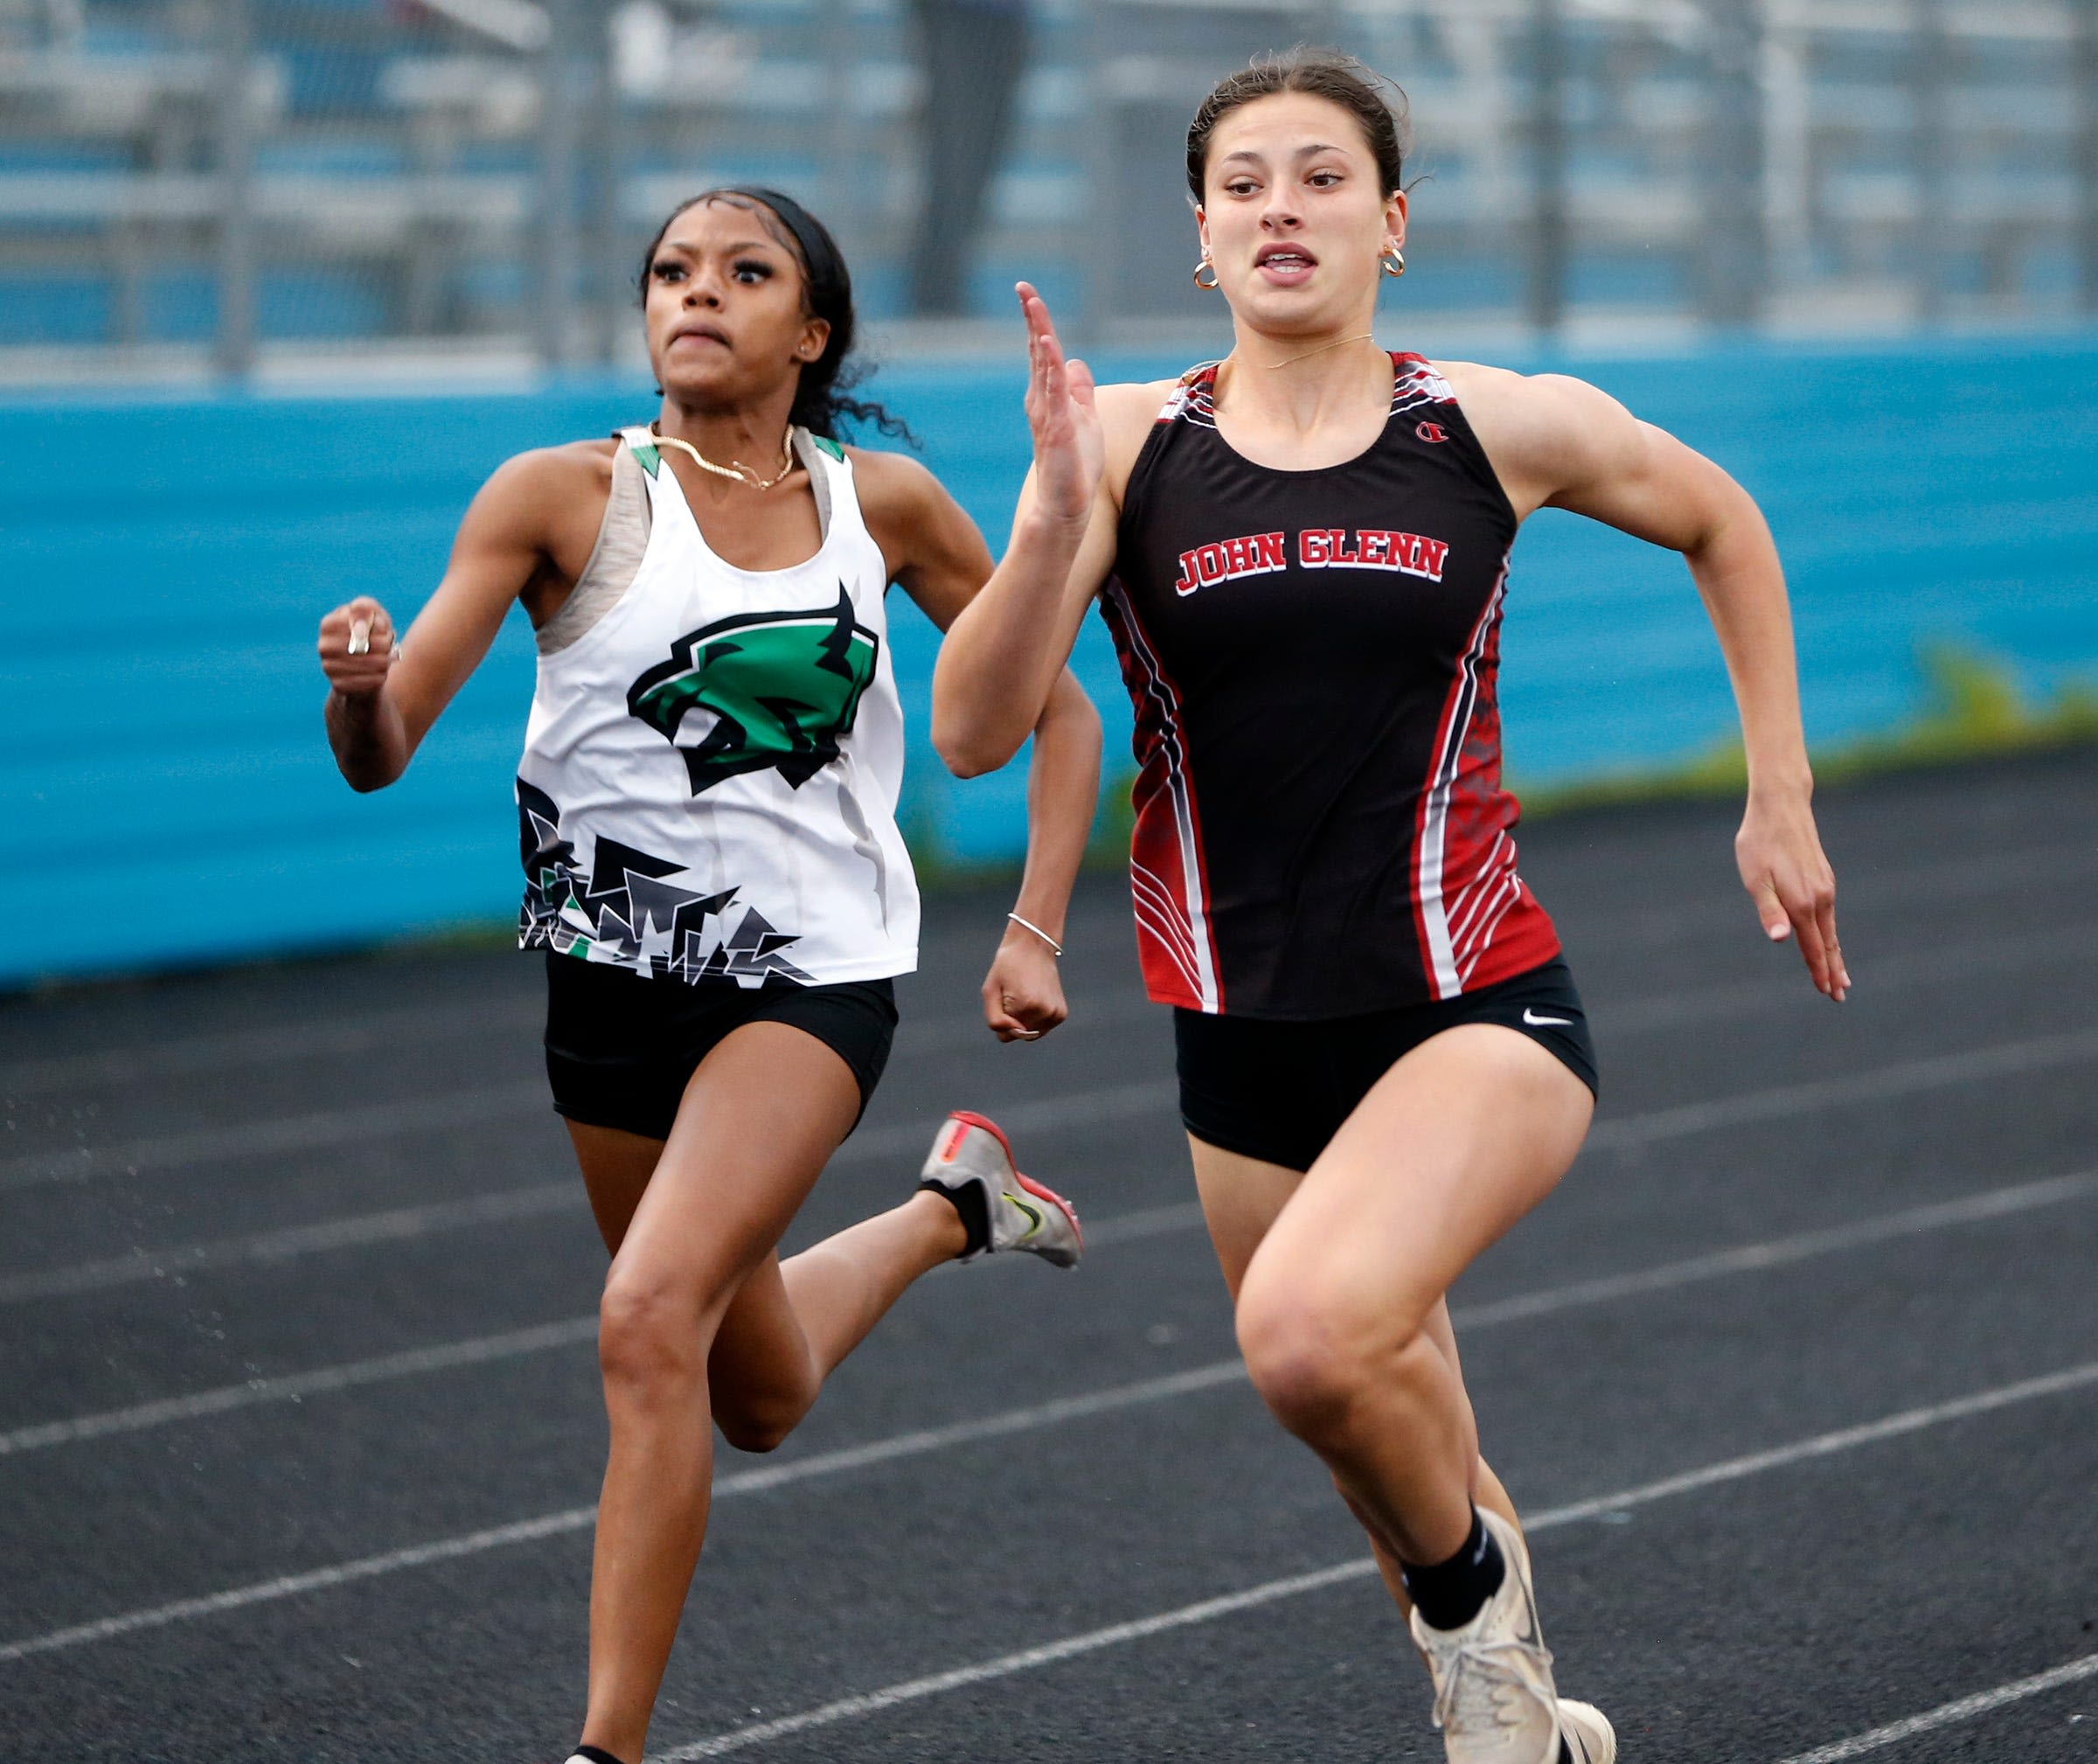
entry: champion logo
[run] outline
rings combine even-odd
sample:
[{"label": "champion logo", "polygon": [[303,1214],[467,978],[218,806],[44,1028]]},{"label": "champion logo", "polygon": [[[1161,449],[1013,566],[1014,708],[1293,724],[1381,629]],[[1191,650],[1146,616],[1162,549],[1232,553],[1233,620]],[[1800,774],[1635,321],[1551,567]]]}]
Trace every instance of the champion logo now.
[{"label": "champion logo", "polygon": [[1429,420],[1422,420],[1416,424],[1415,433],[1421,441],[1435,443],[1448,441],[1448,434],[1442,425]]}]

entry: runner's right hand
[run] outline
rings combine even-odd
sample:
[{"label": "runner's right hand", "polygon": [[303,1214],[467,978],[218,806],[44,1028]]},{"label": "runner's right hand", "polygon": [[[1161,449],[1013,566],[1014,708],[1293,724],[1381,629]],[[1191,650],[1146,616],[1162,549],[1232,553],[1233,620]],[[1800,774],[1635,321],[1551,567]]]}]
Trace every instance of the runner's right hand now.
[{"label": "runner's right hand", "polygon": [[322,667],[335,691],[351,699],[377,697],[399,653],[393,622],[383,607],[369,596],[361,596],[328,613],[321,621],[317,649]]},{"label": "runner's right hand", "polygon": [[1104,447],[1090,371],[1081,360],[1066,362],[1045,302],[1029,283],[1016,284],[1028,331],[1030,372],[1025,406],[1033,442],[1037,506],[1051,515],[1072,522],[1088,518],[1103,468]]}]

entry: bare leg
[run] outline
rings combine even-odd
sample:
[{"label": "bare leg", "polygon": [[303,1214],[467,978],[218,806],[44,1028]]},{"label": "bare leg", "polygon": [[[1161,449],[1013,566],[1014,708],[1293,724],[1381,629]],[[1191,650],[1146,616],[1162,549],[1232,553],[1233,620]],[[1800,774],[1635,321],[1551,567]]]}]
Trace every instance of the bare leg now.
[{"label": "bare leg", "polygon": [[[1268,1230],[1304,1178],[1301,1172],[1212,1146],[1190,1135],[1190,1146],[1206,1224],[1231,1296],[1235,1303],[1247,1267]],[[1336,1487],[1366,1531],[1384,1582],[1403,1616],[1410,1614],[1412,1601],[1403,1584],[1399,1559],[1387,1548],[1371,1518],[1357,1505],[1337,1479]],[[1477,1451],[1475,1427],[1472,1498],[1478,1505],[1491,1509],[1519,1528],[1519,1519],[1502,1483]],[[1446,1304],[1439,1302],[1428,1327],[1455,1367],[1458,1352]]]},{"label": "bare leg", "polygon": [[[589,1703],[582,1738],[630,1761],[642,1758],[650,1715],[705,1534],[713,1463],[710,1410],[718,1401],[753,1443],[776,1443],[812,1400],[821,1380],[914,1275],[961,1248],[961,1226],[947,1203],[929,1195],[821,1245],[804,1278],[789,1279],[774,1247],[856,1114],[859,1098],[849,1067],[820,1041],[787,1025],[759,1022],[734,1031],[712,1051],[691,1080],[670,1138],[650,1161],[652,1142],[601,1129],[573,1129],[601,1229],[615,1252],[601,1312],[600,1352],[612,1434],[593,1559]],[[795,1299],[809,1301],[812,1327],[804,1330]],[[713,1389],[716,1358],[723,1359],[721,1393]]]},{"label": "bare leg", "polygon": [[954,1205],[936,1194],[918,1191],[900,1206],[851,1226],[783,1262],[770,1256],[747,1279],[724,1318],[707,1364],[713,1414],[728,1442],[747,1451],[770,1451],[784,1440],[811,1406],[824,1381],[915,1279],[964,1251],[968,1236]]},{"label": "bare leg", "polygon": [[[744,1450],[769,1450],[783,1441],[812,1404],[823,1383],[915,1279],[966,1248],[966,1233],[953,1205],[936,1195],[919,1191],[896,1208],[849,1227],[782,1263],[773,1252],[745,1279],[722,1319],[707,1363],[712,1415],[731,1443]],[[619,1129],[567,1122],[607,1249],[615,1255],[664,1143]]]},{"label": "bare leg", "polygon": [[1593,1109],[1590,1094],[1564,1066],[1527,1038],[1497,1025],[1468,1024],[1436,1036],[1400,1059],[1372,1088],[1291,1196],[1246,1266],[1238,1293],[1238,1333],[1254,1385],[1277,1419],[1323,1458],[1352,1508],[1390,1555],[1414,1563],[1438,1563],[1455,1552],[1469,1532],[1476,1468],[1476,1433],[1442,1301],[1462,1270],[1549,1191],[1577,1151]]}]

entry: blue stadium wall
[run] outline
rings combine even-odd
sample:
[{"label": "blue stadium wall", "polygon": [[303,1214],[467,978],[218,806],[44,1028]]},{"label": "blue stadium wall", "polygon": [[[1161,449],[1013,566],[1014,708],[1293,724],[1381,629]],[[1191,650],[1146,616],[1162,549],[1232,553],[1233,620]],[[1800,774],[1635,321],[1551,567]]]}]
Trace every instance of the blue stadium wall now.
[{"label": "blue stadium wall", "polygon": [[[362,592],[410,616],[439,578],[460,511],[490,469],[518,449],[598,433],[651,413],[646,385],[592,384],[510,395],[16,399],[0,406],[0,568],[7,625],[0,656],[0,781],[15,880],[0,925],[0,985],[385,940],[509,916],[518,888],[511,778],[531,686],[531,639],[519,613],[399,786],[361,798],[342,785],[322,737],[313,629],[323,609]],[[1939,639],[2001,658],[2033,696],[2098,679],[2098,337],[2039,343],[1961,340],[1871,352],[1736,347],[1678,358],[1563,362],[1725,464],[1761,499],[1780,538],[1797,610],[1809,737],[1820,747],[1902,726],[1922,705],[1918,645]],[[1680,561],[1592,524],[1548,512],[1529,525],[1517,548],[1504,643],[1504,708],[1511,774],[1534,785],[1652,770],[1707,753],[1731,733],[1732,704],[1716,648]],[[1016,372],[917,367],[881,375],[878,391],[924,436],[926,457],[998,545],[1026,459]],[[941,865],[982,865],[1016,856],[1023,839],[1023,767],[965,784],[946,776],[924,740],[934,632],[895,596],[893,654],[914,741],[904,821],[920,852]],[[1129,711],[1098,620],[1082,639],[1080,672],[1108,719],[1109,775],[1126,771]],[[1121,362],[1117,375],[1170,372],[1166,363]]]}]

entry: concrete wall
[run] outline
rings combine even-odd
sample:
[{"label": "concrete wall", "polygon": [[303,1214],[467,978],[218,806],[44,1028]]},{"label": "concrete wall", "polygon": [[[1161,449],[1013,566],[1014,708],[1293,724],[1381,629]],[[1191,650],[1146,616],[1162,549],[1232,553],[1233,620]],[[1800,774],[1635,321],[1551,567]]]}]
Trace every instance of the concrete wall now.
[{"label": "concrete wall", "polygon": [[[492,467],[518,449],[598,433],[652,413],[647,386],[590,385],[518,395],[17,401],[0,406],[0,777],[15,884],[0,926],[0,984],[379,939],[510,915],[518,887],[510,781],[532,680],[530,635],[519,613],[399,786],[367,799],[342,786],[322,740],[313,629],[321,610],[362,591],[407,618],[436,582],[462,509]],[[1810,737],[1819,745],[1898,728],[1919,709],[1918,642],[1941,638],[2004,657],[2032,692],[2098,677],[2098,337],[2037,343],[1963,340],[1868,353],[1744,346],[1681,358],[1563,362],[1724,463],[1761,499],[1784,551],[1797,610]],[[1504,644],[1504,716],[1511,774],[1535,784],[1651,769],[1705,752],[1728,735],[1733,712],[1716,648],[1680,561],[1571,517],[1543,514],[1518,545]],[[1017,372],[956,368],[885,372],[872,386],[925,437],[926,457],[1000,547],[1026,454]],[[962,785],[947,777],[923,741],[934,633],[895,594],[893,655],[916,744],[905,819],[922,851],[943,861],[981,864],[1016,853],[1023,833],[1020,769]],[[1110,771],[1124,767],[1129,714],[1102,629],[1089,621],[1080,671],[1108,720]],[[1178,362],[1102,364],[1120,376],[1170,372]]]}]

